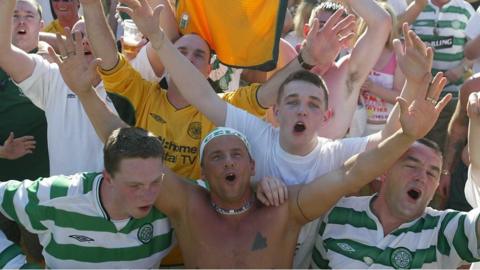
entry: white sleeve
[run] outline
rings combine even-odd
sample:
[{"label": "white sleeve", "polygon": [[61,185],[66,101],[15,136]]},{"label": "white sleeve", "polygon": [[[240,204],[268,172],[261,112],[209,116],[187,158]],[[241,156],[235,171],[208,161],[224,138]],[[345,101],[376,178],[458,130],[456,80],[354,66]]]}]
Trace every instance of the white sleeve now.
[{"label": "white sleeve", "polygon": [[[229,103],[227,103],[227,111],[225,125],[227,127],[233,128],[243,133],[247,138],[252,147],[255,148],[260,145],[262,148],[263,140],[268,140],[272,137],[269,136],[270,132],[273,128],[270,124],[255,116],[241,109],[240,109]],[[272,141],[267,143],[273,143]]]},{"label": "white sleeve", "polygon": [[467,38],[472,39],[473,39],[479,35],[480,35],[480,7],[476,10],[478,11],[474,13],[467,24],[465,31],[466,33]]},{"label": "white sleeve", "polygon": [[468,177],[465,186],[465,191],[464,189],[466,199],[469,204],[474,208],[476,208],[480,206],[480,171],[479,171],[472,169],[471,165],[470,164],[468,171]]},{"label": "white sleeve", "polygon": [[57,91],[63,91],[64,87],[64,83],[57,65],[55,64],[51,64],[42,57],[34,54],[28,54],[35,63],[34,69],[31,76],[21,82],[16,83],[24,95],[30,99],[36,106],[44,110],[49,106],[49,102],[53,101],[55,96],[58,95]]},{"label": "white sleeve", "polygon": [[165,70],[161,77],[158,77],[155,73],[152,67],[148,58],[147,52],[147,48],[148,44],[141,48],[139,52],[135,58],[129,61],[132,67],[136,70],[141,74],[142,78],[148,81],[152,81],[159,82],[165,75]]},{"label": "white sleeve", "polygon": [[25,255],[21,253],[21,248],[14,243],[7,239],[4,233],[0,230],[0,267],[3,269],[20,269],[27,263]]}]

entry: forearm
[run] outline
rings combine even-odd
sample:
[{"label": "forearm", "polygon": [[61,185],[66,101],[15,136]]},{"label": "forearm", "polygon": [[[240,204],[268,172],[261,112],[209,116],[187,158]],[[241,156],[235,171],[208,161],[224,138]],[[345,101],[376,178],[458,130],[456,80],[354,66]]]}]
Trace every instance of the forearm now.
[{"label": "forearm", "polygon": [[164,31],[166,34],[167,38],[173,42],[177,40],[180,36],[179,30],[177,24],[174,11],[173,12],[172,8],[167,0],[149,0],[148,2],[150,3],[152,7],[154,7],[160,4],[165,6],[164,7],[160,17],[160,26]]},{"label": "forearm", "polygon": [[[391,19],[387,12],[372,0],[364,1],[350,0],[351,5],[361,18],[365,20],[367,27],[366,31],[359,39],[356,43],[352,51],[348,65],[348,71],[347,84],[351,88],[355,90],[359,89],[378,60],[383,49],[386,41],[390,33],[392,25]],[[358,95],[358,91],[352,91],[353,95]]]},{"label": "forearm", "polygon": [[109,11],[107,17],[108,24],[110,28],[114,35],[117,33],[118,22],[116,16],[116,9],[118,2],[117,0],[111,0],[110,2]]},{"label": "forearm", "polygon": [[399,91],[398,91],[394,89],[388,89],[382,86],[382,85],[376,84],[378,85],[374,86],[371,92],[371,93],[380,98],[391,104],[395,104],[396,100],[396,99],[399,95]]},{"label": "forearm", "polygon": [[257,93],[257,97],[260,105],[265,108],[272,107],[275,103],[277,98],[277,94],[281,84],[282,84],[289,75],[298,70],[302,69],[297,57],[291,61],[283,68],[277,72],[268,80],[261,86]]},{"label": "forearm", "polygon": [[470,60],[474,60],[480,57],[480,35],[475,38],[467,43],[464,51],[465,55],[466,58]]},{"label": "forearm", "polygon": [[39,35],[39,40],[47,43],[57,52],[59,52],[59,49],[56,36],[55,34],[46,32],[40,32]]},{"label": "forearm", "polygon": [[86,91],[79,94],[78,95],[83,107],[96,131],[97,134],[101,140],[101,141],[105,142],[110,135],[112,131],[118,128],[124,127],[128,127],[116,114],[111,111],[105,103],[100,98],[93,88],[89,91]]},{"label": "forearm", "polygon": [[401,14],[397,16],[397,24],[400,30],[403,24],[403,23],[407,22],[409,25],[413,23],[419,15],[425,6],[426,6],[427,2],[423,3],[421,3],[418,1],[412,1],[405,11]]},{"label": "forearm", "polygon": [[299,200],[302,210],[308,218],[314,218],[319,216],[327,211],[343,196],[357,191],[363,186],[376,177],[382,174],[394,164],[416,139],[405,134],[401,131],[399,131],[379,144],[376,148],[356,155],[347,160],[342,168],[316,179],[312,182],[302,188]]},{"label": "forearm", "polygon": [[478,138],[480,134],[480,122],[477,116],[475,119],[470,119],[468,131],[468,146],[469,152],[471,167],[477,171],[480,170],[480,141]]},{"label": "forearm", "polygon": [[348,4],[366,23],[370,27],[374,27],[378,25],[379,26],[387,20],[390,20],[388,13],[381,8],[375,1],[369,0],[360,1],[356,0],[344,0],[344,2]]},{"label": "forearm", "polygon": [[109,70],[115,67],[118,61],[117,49],[114,36],[109,28],[106,20],[101,2],[99,0],[88,4],[83,5],[86,27],[90,43],[94,52],[95,56],[102,59],[100,65],[102,69]]},{"label": "forearm", "polygon": [[6,53],[11,52],[12,36],[12,18],[15,5],[17,1],[9,0],[0,1],[0,58]]},{"label": "forearm", "polygon": [[6,158],[6,156],[4,152],[4,146],[0,145],[0,158],[2,159]]},{"label": "forearm", "polygon": [[462,121],[459,119],[455,119],[455,115],[449,124],[448,131],[443,152],[443,156],[444,154],[442,169],[451,172],[456,165],[460,158],[463,149],[466,143],[468,132],[468,122]]}]

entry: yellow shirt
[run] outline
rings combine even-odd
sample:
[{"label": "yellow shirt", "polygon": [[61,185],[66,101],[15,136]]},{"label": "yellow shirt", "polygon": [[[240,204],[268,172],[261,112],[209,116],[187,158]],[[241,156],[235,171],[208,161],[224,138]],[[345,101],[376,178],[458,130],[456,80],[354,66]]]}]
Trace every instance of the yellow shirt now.
[{"label": "yellow shirt", "polygon": [[177,0],[176,5],[177,21],[181,34],[196,33],[203,37],[209,44],[223,64],[234,67],[248,67],[268,71],[275,68],[278,56],[279,44],[288,0],[202,0]]},{"label": "yellow shirt", "polygon": [[[161,89],[158,83],[150,82],[142,79],[141,75],[121,56],[120,61],[114,69],[108,72],[100,71],[105,87],[108,91],[117,93],[128,98],[136,110],[137,126],[145,129],[155,134],[163,143],[165,150],[164,162],[171,169],[178,174],[193,180],[200,178],[199,149],[202,138],[215,127],[213,123],[193,106],[188,106],[178,110],[168,101],[166,89]],[[230,92],[222,95],[224,100],[259,117],[265,115],[265,109],[260,106],[256,97],[259,84],[254,84],[247,87],[241,88],[234,92]]]},{"label": "yellow shirt", "polygon": [[58,33],[65,36],[64,29],[60,24],[59,20],[57,19],[55,19],[46,26],[44,27],[43,31],[45,32],[54,33]]}]

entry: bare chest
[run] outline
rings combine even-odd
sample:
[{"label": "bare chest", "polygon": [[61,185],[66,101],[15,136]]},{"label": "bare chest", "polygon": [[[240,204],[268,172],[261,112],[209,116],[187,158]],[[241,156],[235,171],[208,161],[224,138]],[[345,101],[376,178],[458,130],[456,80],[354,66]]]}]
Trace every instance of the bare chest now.
[{"label": "bare chest", "polygon": [[177,233],[187,267],[215,268],[217,267],[227,268],[257,267],[255,268],[290,267],[293,256],[298,230],[292,229],[288,222],[287,215],[277,209],[273,211],[258,211],[244,218],[227,218],[218,215],[209,209],[202,213],[191,214],[191,224],[189,232],[184,235]]}]

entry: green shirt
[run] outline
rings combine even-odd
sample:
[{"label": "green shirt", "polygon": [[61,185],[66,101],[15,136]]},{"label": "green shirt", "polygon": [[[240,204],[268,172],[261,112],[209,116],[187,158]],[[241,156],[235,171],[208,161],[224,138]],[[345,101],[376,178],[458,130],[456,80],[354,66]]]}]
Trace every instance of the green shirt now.
[{"label": "green shirt", "polygon": [[4,71],[0,69],[0,144],[3,144],[12,130],[15,134],[15,138],[28,135],[34,136],[36,141],[36,147],[32,154],[28,154],[18,159],[14,160],[0,159],[0,181],[5,181],[11,179],[35,179],[42,176],[49,176],[49,163],[47,141],[47,124],[44,111],[35,106],[28,98],[24,96],[20,90]]}]

